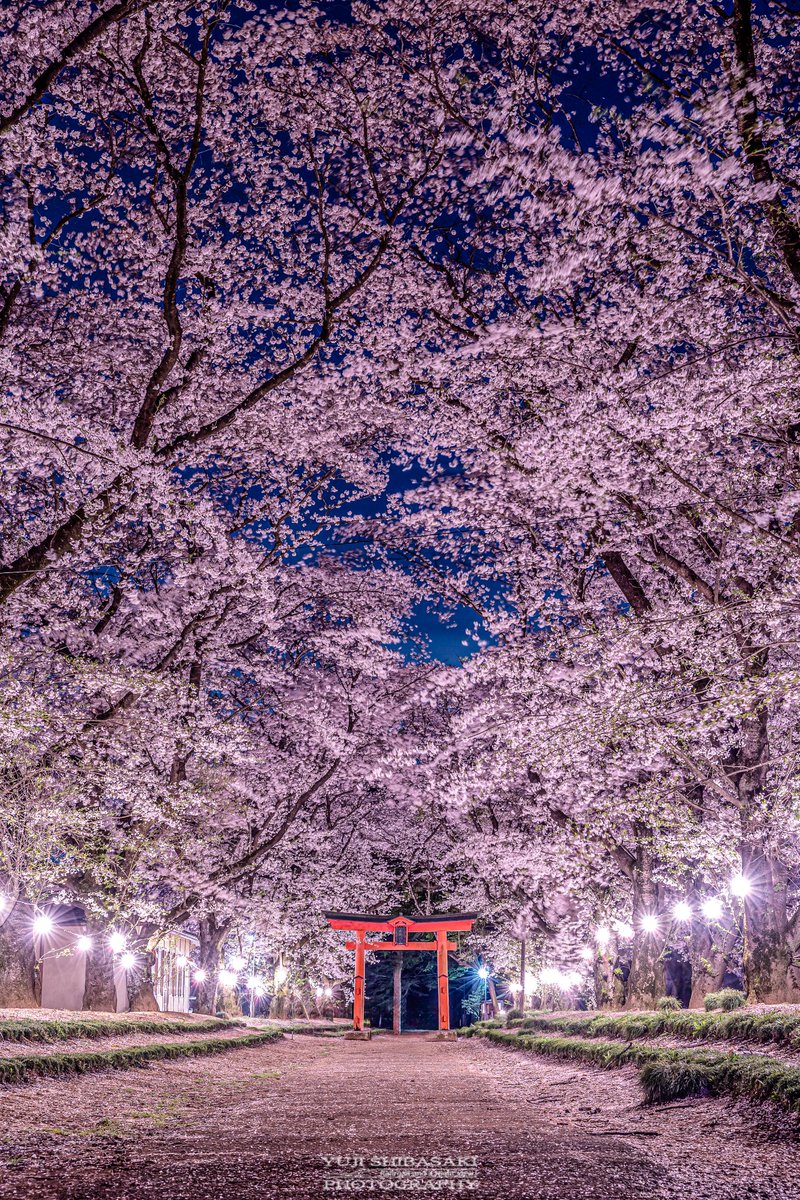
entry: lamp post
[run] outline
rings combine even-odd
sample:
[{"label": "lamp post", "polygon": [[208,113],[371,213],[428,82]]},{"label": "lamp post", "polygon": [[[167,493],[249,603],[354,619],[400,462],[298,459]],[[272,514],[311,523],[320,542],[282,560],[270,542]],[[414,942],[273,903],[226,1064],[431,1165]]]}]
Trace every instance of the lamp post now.
[{"label": "lamp post", "polygon": [[485,1011],[488,1001],[488,985],[489,971],[487,967],[482,965],[478,971],[478,975],[484,982],[484,997],[483,1008]]}]

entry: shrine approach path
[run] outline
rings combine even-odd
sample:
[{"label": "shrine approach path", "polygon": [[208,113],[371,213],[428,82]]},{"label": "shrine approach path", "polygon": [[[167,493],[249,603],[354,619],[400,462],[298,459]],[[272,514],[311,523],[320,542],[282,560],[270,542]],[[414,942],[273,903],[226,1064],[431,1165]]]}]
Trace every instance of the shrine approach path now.
[{"label": "shrine approach path", "polygon": [[[766,1108],[700,1098],[661,1107],[643,1107],[633,1070],[607,1071],[544,1060],[469,1040],[446,1044],[425,1036],[379,1037],[368,1043],[298,1036],[220,1056],[151,1064],[148,1068],[5,1087],[0,1093],[0,1197],[29,1200],[51,1197],[61,1200],[211,1200],[409,1194],[408,1179],[415,1179],[413,1195],[469,1194],[506,1200],[622,1200],[742,1200],[800,1200],[800,1144],[797,1123]],[[377,1168],[374,1159],[407,1161]]]}]

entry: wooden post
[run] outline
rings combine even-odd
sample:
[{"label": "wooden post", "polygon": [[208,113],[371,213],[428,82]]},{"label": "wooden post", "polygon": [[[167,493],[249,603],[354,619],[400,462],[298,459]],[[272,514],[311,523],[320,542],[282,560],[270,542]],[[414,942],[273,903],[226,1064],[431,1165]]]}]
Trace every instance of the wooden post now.
[{"label": "wooden post", "polygon": [[439,1031],[448,1031],[450,1027],[449,1012],[449,985],[447,935],[447,931],[436,931],[437,950],[438,982],[438,1005]]},{"label": "wooden post", "polygon": [[357,1031],[363,1031],[364,1027],[365,974],[365,962],[364,933],[358,932],[355,950],[355,967],[353,1013],[353,1028]]},{"label": "wooden post", "polygon": [[397,953],[395,956],[393,976],[393,1034],[398,1036],[401,1032],[402,979],[402,972],[403,964],[402,953]]}]

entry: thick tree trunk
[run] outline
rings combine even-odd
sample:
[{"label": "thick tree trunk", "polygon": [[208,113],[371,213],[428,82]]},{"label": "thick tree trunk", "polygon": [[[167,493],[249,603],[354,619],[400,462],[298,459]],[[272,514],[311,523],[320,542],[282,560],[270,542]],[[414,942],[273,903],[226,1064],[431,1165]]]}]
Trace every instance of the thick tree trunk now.
[{"label": "thick tree trunk", "polygon": [[99,931],[90,928],[87,932],[92,939],[92,949],[86,956],[86,973],[83,1008],[88,1011],[117,1012],[117,994],[114,976],[114,958],[105,936]]},{"label": "thick tree trunk", "polygon": [[393,970],[393,1034],[398,1036],[401,1032],[402,1018],[402,988],[403,952],[396,952]]},{"label": "thick tree trunk", "polygon": [[224,1012],[227,1016],[232,1016],[236,1017],[242,1015],[242,1009],[238,993],[235,988],[225,987],[220,988],[217,1000],[218,1011]]},{"label": "thick tree trunk", "polygon": [[620,972],[617,967],[618,956],[615,942],[605,952],[599,951],[595,959],[593,974],[594,980],[595,1002],[598,1009],[617,1009],[623,1006],[625,999],[625,993]]},{"label": "thick tree trunk", "polygon": [[713,927],[701,919],[696,919],[692,924],[688,950],[691,969],[691,993],[688,1008],[703,1009],[706,995],[720,989],[729,964],[729,958],[735,942],[735,935],[733,931]]},{"label": "thick tree trunk", "polygon": [[214,1015],[216,1008],[217,990],[221,948],[227,935],[227,926],[220,928],[213,916],[200,919],[198,927],[199,931],[198,965],[205,973],[205,979],[195,981],[198,1012],[205,1015]]},{"label": "thick tree trunk", "polygon": [[38,984],[37,956],[32,933],[31,909],[28,905],[18,901],[8,911],[0,927],[0,1007],[19,1008],[39,1007],[40,988]]},{"label": "thick tree trunk", "polygon": [[129,1011],[136,1012],[159,1012],[159,1006],[155,996],[153,975],[155,960],[155,953],[150,950],[146,950],[137,955],[137,964],[135,968],[127,972],[128,1003]]},{"label": "thick tree trunk", "polygon": [[663,913],[662,890],[652,879],[652,863],[649,853],[641,848],[633,875],[633,918],[634,931],[631,967],[627,983],[625,1004],[628,1009],[653,1009],[659,998],[665,994],[665,977],[663,957],[666,943],[663,926],[653,933],[644,932],[641,926],[643,916]]},{"label": "thick tree trunk", "polygon": [[[784,864],[770,856],[766,840],[770,830],[764,830],[765,802],[768,798],[769,731],[767,706],[763,705],[741,721],[738,744],[727,765],[728,774],[737,791],[741,816],[742,837],[740,848],[743,875],[752,888],[743,903],[744,970],[748,999],[754,1003],[800,1003],[800,961],[797,957],[798,932],[796,919],[790,920],[787,910],[788,870]],[[768,653],[744,643],[742,649],[748,664],[748,675],[757,678],[766,670]]]},{"label": "thick tree trunk", "polygon": [[787,911],[787,895],[788,873],[784,865],[766,856],[759,845],[745,844],[742,848],[742,873],[752,886],[751,892],[744,900],[744,964],[746,989],[750,1003],[777,1004],[800,1004],[800,961],[795,930],[796,922],[790,921]]}]

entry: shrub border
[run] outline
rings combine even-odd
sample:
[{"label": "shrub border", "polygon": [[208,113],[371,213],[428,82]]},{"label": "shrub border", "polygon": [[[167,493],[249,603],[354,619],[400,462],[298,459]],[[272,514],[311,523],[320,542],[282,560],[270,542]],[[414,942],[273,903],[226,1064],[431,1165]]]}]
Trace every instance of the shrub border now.
[{"label": "shrub border", "polygon": [[132,1033],[156,1034],[161,1033],[208,1032],[212,1030],[244,1026],[243,1022],[233,1019],[210,1018],[192,1022],[180,1019],[157,1020],[149,1018],[129,1020],[113,1018],[65,1019],[0,1019],[0,1043],[11,1042],[51,1042],[78,1038],[97,1039],[107,1037],[126,1036]]},{"label": "shrub border", "polygon": [[231,1038],[205,1039],[171,1043],[162,1043],[105,1051],[66,1052],[49,1055],[31,1055],[0,1059],[0,1083],[20,1083],[34,1077],[61,1077],[108,1069],[126,1069],[145,1065],[151,1061],[176,1059],[217,1053],[234,1049],[248,1048],[280,1039],[283,1033],[276,1028],[260,1033]]},{"label": "shrub border", "polygon": [[684,1097],[703,1095],[743,1097],[758,1102],[772,1102],[791,1113],[800,1113],[800,1069],[787,1066],[778,1060],[759,1055],[745,1055],[710,1049],[671,1049],[631,1042],[621,1045],[615,1042],[587,1041],[573,1037],[551,1037],[471,1027],[476,1031],[470,1036],[481,1036],[493,1043],[563,1060],[588,1062],[606,1069],[632,1064],[639,1068],[639,1078],[647,1103],[664,1103]]}]

